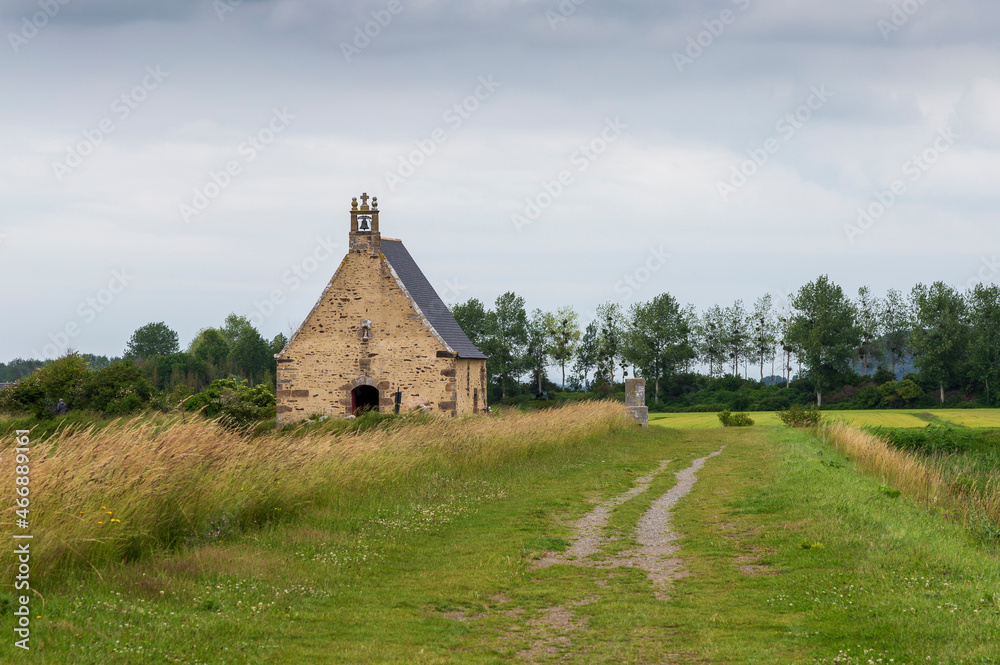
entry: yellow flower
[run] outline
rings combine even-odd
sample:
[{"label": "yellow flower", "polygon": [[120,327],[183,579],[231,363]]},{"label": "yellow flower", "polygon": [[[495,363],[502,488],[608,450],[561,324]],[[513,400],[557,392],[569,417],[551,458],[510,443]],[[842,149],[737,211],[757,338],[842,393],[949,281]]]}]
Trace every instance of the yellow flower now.
[{"label": "yellow flower", "polygon": [[97,523],[102,524],[103,524],[103,521],[100,521]]}]

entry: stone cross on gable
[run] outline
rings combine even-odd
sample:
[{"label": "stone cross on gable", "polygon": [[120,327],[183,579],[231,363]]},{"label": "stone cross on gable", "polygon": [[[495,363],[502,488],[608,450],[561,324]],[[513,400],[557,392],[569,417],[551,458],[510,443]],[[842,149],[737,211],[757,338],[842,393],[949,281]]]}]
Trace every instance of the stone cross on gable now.
[{"label": "stone cross on gable", "polygon": [[360,250],[378,252],[379,233],[378,206],[378,197],[369,196],[366,191],[359,197],[352,198],[351,211],[351,229],[350,234],[352,250]]}]

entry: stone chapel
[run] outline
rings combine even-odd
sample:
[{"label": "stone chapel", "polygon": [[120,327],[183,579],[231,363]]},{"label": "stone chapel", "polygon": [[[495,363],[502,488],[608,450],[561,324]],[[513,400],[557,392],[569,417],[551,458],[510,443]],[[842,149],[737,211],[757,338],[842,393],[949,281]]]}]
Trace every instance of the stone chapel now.
[{"label": "stone chapel", "polygon": [[279,426],[304,419],[312,415],[348,416],[366,409],[397,413],[419,408],[448,416],[486,411],[486,356],[470,341],[400,240],[380,236],[378,200],[365,194],[351,201],[349,250],[312,310],[281,352],[277,354],[277,418]]}]

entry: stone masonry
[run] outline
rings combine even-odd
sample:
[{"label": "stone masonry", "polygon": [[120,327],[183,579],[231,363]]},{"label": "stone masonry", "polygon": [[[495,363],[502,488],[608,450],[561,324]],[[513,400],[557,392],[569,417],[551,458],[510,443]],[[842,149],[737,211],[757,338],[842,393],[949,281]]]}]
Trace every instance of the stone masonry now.
[{"label": "stone masonry", "polygon": [[639,424],[643,426],[648,426],[648,408],[645,404],[645,379],[637,378],[625,379],[625,384],[626,396],[625,403],[627,413]]},{"label": "stone masonry", "polygon": [[[355,198],[351,209],[350,249],[309,315],[277,356],[277,416],[279,425],[301,420],[313,415],[348,416],[359,406],[368,405],[384,412],[394,412],[398,400],[400,413],[418,408],[449,416],[486,411],[486,359],[465,336],[398,240],[380,238],[377,200],[363,195],[360,207]],[[387,259],[382,243],[399,243],[392,246],[395,265]]]}]

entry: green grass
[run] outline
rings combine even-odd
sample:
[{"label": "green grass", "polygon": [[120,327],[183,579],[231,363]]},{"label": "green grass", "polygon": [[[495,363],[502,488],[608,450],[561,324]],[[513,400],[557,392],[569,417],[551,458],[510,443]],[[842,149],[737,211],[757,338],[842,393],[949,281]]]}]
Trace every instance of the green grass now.
[{"label": "green grass", "polygon": [[[34,662],[67,664],[158,662],[187,663],[502,663],[548,659],[576,663],[869,663],[995,663],[1000,631],[1000,576],[996,553],[975,543],[961,526],[879,489],[880,479],[864,477],[809,433],[785,428],[679,430],[653,427],[615,432],[507,458],[485,468],[451,466],[447,457],[423,475],[302,512],[298,519],[220,538],[146,561],[36,580],[46,600],[34,599]],[[689,575],[672,583],[669,600],[657,600],[642,570],[563,566],[532,571],[530,561],[547,549],[565,549],[570,533],[567,524],[592,508],[594,502],[620,494],[665,458],[674,460],[643,495],[616,508],[609,525],[610,551],[628,547],[632,528],[646,507],[673,484],[673,473],[724,444],[724,453],[707,461],[692,492],[675,508],[672,525],[682,533],[680,556]],[[571,620],[547,630],[542,619],[553,608],[563,608]],[[12,635],[9,608],[0,622],[0,633]],[[518,656],[533,645],[538,648],[529,659]]]},{"label": "green grass", "polygon": [[[822,415],[825,420],[841,420],[859,426],[877,426],[899,428],[907,427],[911,428],[927,426],[930,422],[947,423],[970,427],[989,427],[1000,428],[1000,409],[941,409],[937,410],[914,409],[910,410],[845,410],[823,411]],[[716,413],[651,413],[649,417],[650,423],[678,429],[700,429],[721,427]],[[757,426],[782,425],[775,412],[750,412]]]},{"label": "green grass", "polygon": [[[676,429],[694,429],[723,428],[716,413],[711,412],[703,413],[649,413],[649,423]],[[751,412],[750,416],[755,422],[755,426],[783,426],[775,412]]]},{"label": "green grass", "polygon": [[941,419],[954,424],[969,427],[1000,427],[1000,409],[949,409],[947,410],[928,410],[929,413],[936,416]]},{"label": "green grass", "polygon": [[953,496],[957,508],[966,516],[967,525],[976,536],[995,544],[1000,543],[1000,509],[1000,492],[1000,429],[965,427],[932,423],[927,428],[868,428],[868,432],[886,441],[895,449],[916,454],[922,467],[936,470],[943,477],[947,493]]}]

